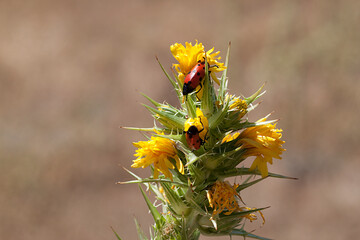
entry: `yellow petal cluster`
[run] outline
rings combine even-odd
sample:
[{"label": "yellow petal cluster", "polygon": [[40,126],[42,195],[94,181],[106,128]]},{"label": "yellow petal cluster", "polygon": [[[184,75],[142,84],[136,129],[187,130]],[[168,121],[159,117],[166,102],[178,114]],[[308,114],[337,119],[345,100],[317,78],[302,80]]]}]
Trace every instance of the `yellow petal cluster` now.
[{"label": "yellow petal cluster", "polygon": [[227,142],[229,142],[235,140],[240,134],[241,133],[237,132],[233,134],[228,134],[222,139],[222,143]]},{"label": "yellow petal cluster", "polygon": [[[282,129],[276,129],[276,124],[270,124],[266,124],[248,128],[241,132],[238,144],[242,144],[242,147],[247,149],[245,156],[254,156],[256,157],[251,166],[249,170],[254,170],[257,168],[261,173],[262,177],[268,176],[268,170],[267,163],[273,164],[272,158],[281,159],[281,155],[284,150],[282,145],[285,141],[280,140]],[[263,118],[256,122],[262,122],[266,120],[266,118]]]},{"label": "yellow petal cluster", "polygon": [[167,178],[173,179],[172,174],[169,169],[174,169],[175,167],[169,159],[174,159],[176,163],[176,167],[180,173],[184,174],[184,167],[182,163],[177,154],[174,141],[166,138],[152,136],[149,141],[140,141],[132,144],[139,149],[137,149],[135,154],[134,154],[137,158],[131,166],[131,167],[136,168],[142,167],[143,168],[147,167],[152,164],[154,165],[154,178],[158,178],[159,172],[163,173]]},{"label": "yellow petal cluster", "polygon": [[213,212],[212,217],[223,212],[226,208],[227,210],[228,211],[223,214],[228,215],[237,210],[241,210],[237,202],[236,197],[240,198],[239,194],[237,193],[236,188],[240,185],[236,184],[235,183],[232,187],[229,182],[216,181],[214,185],[212,186],[210,190],[207,191],[207,197],[211,208],[213,208]]},{"label": "yellow petal cluster", "polygon": [[[204,115],[202,111],[198,108],[197,107],[196,113],[197,117],[193,119],[193,118],[188,118],[184,125],[184,130],[186,133],[191,126],[195,126],[199,131],[202,131],[199,134],[200,138],[204,141],[206,141],[208,130],[209,132],[209,125],[208,120]],[[202,130],[203,129],[205,130]]]},{"label": "yellow petal cluster", "polygon": [[[194,46],[190,43],[186,42],[184,47],[182,44],[176,43],[170,46],[170,49],[174,57],[178,62],[178,64],[173,64],[173,66],[178,73],[178,77],[183,83],[186,76],[190,71],[199,61],[203,61],[205,57],[205,52],[203,44],[196,41],[196,44]],[[226,68],[223,63],[217,61],[222,58],[217,56],[220,52],[211,53],[215,50],[213,48],[206,52],[207,61],[210,66],[209,71],[211,71],[211,76],[219,85],[219,81],[216,77],[215,72],[219,72],[225,70]]]},{"label": "yellow petal cluster", "polygon": [[235,111],[239,113],[239,117],[237,118],[241,119],[247,112],[248,105],[245,100],[241,99],[237,97],[233,97],[230,103],[229,109],[233,111]]},{"label": "yellow petal cluster", "polygon": [[[240,207],[237,199],[241,200],[241,196],[237,193],[236,189],[239,185],[235,183],[232,187],[229,182],[225,181],[216,181],[214,185],[207,192],[207,196],[209,203],[210,207],[213,208],[213,211],[211,219],[216,215],[221,213],[226,209],[225,215],[229,215],[235,211],[246,211],[253,210],[253,208],[244,207]],[[257,216],[253,213],[250,213],[243,216],[243,217],[249,219],[251,223],[253,220],[257,220]],[[264,217],[260,210],[259,212],[263,220],[263,224],[265,221]]]}]

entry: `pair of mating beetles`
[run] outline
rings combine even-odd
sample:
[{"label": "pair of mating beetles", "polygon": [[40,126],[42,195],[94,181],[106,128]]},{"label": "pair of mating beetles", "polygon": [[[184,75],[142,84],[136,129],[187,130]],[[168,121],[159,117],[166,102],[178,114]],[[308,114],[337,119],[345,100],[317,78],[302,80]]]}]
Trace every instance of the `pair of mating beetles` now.
[{"label": "pair of mating beetles", "polygon": [[[202,83],[205,76],[205,61],[199,61],[190,71],[185,78],[183,88],[183,96],[186,96],[186,100],[187,99],[187,95],[192,92],[199,86],[201,88],[197,91],[200,91],[202,87]],[[186,140],[188,145],[192,150],[196,150],[200,148],[205,142],[205,136],[203,140],[199,134],[204,130],[204,126],[200,119],[203,128],[199,130],[195,125],[190,126],[188,130],[185,132],[186,136]],[[209,70],[210,66],[208,63],[208,68]]]}]

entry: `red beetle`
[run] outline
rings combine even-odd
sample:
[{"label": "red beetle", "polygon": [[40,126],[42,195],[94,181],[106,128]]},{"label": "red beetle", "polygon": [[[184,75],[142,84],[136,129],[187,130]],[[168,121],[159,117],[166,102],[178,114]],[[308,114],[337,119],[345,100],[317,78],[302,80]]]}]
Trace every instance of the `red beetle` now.
[{"label": "red beetle", "polygon": [[186,140],[189,147],[193,150],[198,150],[205,142],[206,134],[203,140],[199,134],[205,129],[201,121],[200,119],[200,121],[203,127],[200,131],[195,125],[191,125],[185,133],[186,135]]},{"label": "red beetle", "polygon": [[205,62],[201,62],[200,59],[198,62],[191,70],[187,75],[185,78],[183,88],[183,95],[186,96],[190,93],[193,92],[199,85],[202,89],[202,82],[204,78],[205,74]]}]

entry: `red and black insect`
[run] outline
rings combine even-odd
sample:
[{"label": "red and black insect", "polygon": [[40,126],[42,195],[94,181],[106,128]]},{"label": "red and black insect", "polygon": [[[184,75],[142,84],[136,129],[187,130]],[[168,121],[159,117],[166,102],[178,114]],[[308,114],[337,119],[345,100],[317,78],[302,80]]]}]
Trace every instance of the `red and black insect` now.
[{"label": "red and black insect", "polygon": [[199,60],[198,62],[191,70],[187,75],[185,78],[183,88],[183,95],[186,96],[190,93],[194,91],[199,85],[201,90],[202,86],[202,82],[204,78],[205,74],[205,61],[203,61],[203,62]]},{"label": "red and black insect", "polygon": [[185,131],[186,136],[186,140],[189,147],[193,150],[197,150],[205,143],[205,139],[206,138],[202,139],[199,134],[205,129],[202,122],[201,122],[201,118],[200,121],[201,123],[203,128],[200,130],[194,125],[190,126],[186,132]]}]

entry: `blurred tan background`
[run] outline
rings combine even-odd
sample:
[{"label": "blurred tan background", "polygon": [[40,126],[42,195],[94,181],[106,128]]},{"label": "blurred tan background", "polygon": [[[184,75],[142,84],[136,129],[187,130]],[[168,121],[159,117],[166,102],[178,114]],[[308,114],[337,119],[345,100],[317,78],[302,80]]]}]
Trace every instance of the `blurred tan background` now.
[{"label": "blurred tan background", "polygon": [[[119,126],[151,127],[154,123],[149,113],[139,104],[147,101],[139,94],[143,92],[157,100],[177,104],[175,95],[155,59],[156,54],[168,70],[175,61],[169,50],[171,43],[200,40],[208,49],[214,46],[225,57],[228,41],[232,42],[229,72],[231,94],[250,96],[265,82],[267,92],[262,98],[263,104],[248,116],[252,122],[274,110],[272,118],[281,118],[277,126],[283,129],[286,150],[281,161],[276,160],[269,170],[286,175],[298,177],[298,181],[269,179],[244,192],[243,200],[253,207],[272,206],[265,211],[266,223],[263,227],[259,222],[247,225],[247,230],[256,230],[256,234],[278,239],[356,239],[360,234],[358,219],[360,196],[359,181],[360,128],[358,124],[360,100],[360,5],[359,1],[328,1],[324,0],[294,1],[283,0],[263,1],[120,1],[47,1],[43,0],[15,1],[1,0],[0,5],[0,239],[60,239],[116,239],[109,226],[113,226],[123,239],[137,239],[134,217],[138,219],[146,233],[153,222],[136,185],[114,185],[118,182],[132,179],[119,165],[130,168],[135,149],[130,142],[144,140],[141,133],[119,129]],[[148,176],[148,169],[135,169],[136,174]]]}]

